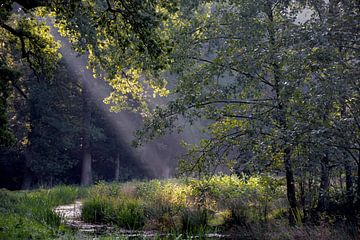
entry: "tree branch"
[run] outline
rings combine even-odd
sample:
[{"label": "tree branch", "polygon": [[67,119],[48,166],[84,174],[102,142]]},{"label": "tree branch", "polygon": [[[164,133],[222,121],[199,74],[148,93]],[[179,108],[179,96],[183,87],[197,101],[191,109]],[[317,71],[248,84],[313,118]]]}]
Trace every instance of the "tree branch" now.
[{"label": "tree branch", "polygon": [[[245,72],[233,67],[224,65],[225,64],[216,63],[210,60],[204,59],[203,58],[189,57],[191,59],[204,62],[215,65],[226,68],[227,67],[231,70],[239,73],[245,76],[245,77],[252,78],[256,78],[256,77],[249,73]],[[261,82],[269,86],[274,87],[274,85],[262,77],[257,74],[256,74],[261,80]]]}]

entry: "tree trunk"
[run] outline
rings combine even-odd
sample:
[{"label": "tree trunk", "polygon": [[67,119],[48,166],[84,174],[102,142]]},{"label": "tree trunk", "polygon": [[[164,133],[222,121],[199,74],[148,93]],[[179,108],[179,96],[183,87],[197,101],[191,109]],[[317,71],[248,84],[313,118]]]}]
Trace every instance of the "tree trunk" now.
[{"label": "tree trunk", "polygon": [[329,159],[326,153],[322,158],[321,161],[321,177],[319,195],[318,199],[319,197],[317,208],[317,210],[321,212],[325,212],[328,208],[328,189],[330,185],[330,180]]},{"label": "tree trunk", "polygon": [[292,168],[291,159],[291,152],[290,148],[286,147],[284,151],[284,161],[286,176],[287,196],[290,207],[289,210],[289,224],[292,226],[296,224],[296,218],[295,218],[298,213],[296,198],[296,192],[294,176]]},{"label": "tree trunk", "polygon": [[345,176],[346,194],[347,202],[348,206],[351,206],[353,203],[354,198],[353,194],[353,187],[352,172],[352,168],[350,163],[347,159],[344,164],[345,172]]},{"label": "tree trunk", "polygon": [[36,109],[35,109],[33,101],[30,100],[28,103],[29,107],[29,127],[30,125],[29,131],[27,136],[28,140],[26,147],[24,151],[25,165],[25,169],[24,176],[21,189],[27,190],[30,189],[33,181],[33,175],[30,169],[32,165],[33,161],[33,146],[32,146],[34,138],[38,137],[37,132],[34,126],[34,122],[37,118],[38,120],[38,115]]},{"label": "tree trunk", "polygon": [[114,179],[115,181],[119,181],[120,177],[120,153],[118,150],[116,154],[114,161],[115,159],[115,172]]},{"label": "tree trunk", "polygon": [[[25,168],[24,177],[22,182],[22,186],[21,189],[26,190],[30,189],[32,184],[32,175],[30,169],[29,170],[32,159],[31,160],[32,156],[30,151],[31,151],[30,149],[26,149],[25,152]],[[30,148],[30,146],[26,147],[29,148]]]},{"label": "tree trunk", "polygon": [[357,210],[360,211],[360,151],[359,149],[359,153],[357,169],[357,191],[356,202]]},{"label": "tree trunk", "polygon": [[303,216],[304,221],[307,217],[306,204],[305,187],[305,179],[304,175],[301,176],[300,187],[300,196],[301,204],[303,215]]},{"label": "tree trunk", "polygon": [[92,180],[92,159],[90,145],[90,130],[91,118],[91,114],[87,92],[86,87],[83,86],[82,92],[83,104],[83,135],[82,148],[83,154],[82,158],[81,179],[81,185],[83,186],[87,186],[91,184]]},{"label": "tree trunk", "polygon": [[[271,60],[271,64],[274,78],[273,89],[275,91],[276,95],[278,115],[276,119],[283,132],[285,133],[287,129],[286,114],[286,108],[285,104],[281,95],[281,81],[282,77],[281,70],[276,58],[275,53],[277,50],[275,30],[273,25],[274,21],[273,8],[273,3],[269,0],[268,10],[267,14],[270,22],[272,23],[268,25],[269,39],[269,48],[272,53]],[[288,144],[287,146],[288,140],[286,135],[283,140],[284,144],[283,153],[284,151],[284,158],[283,156],[286,179],[287,192],[287,196],[290,208],[289,209],[289,224],[293,226],[296,222],[295,217],[298,213],[296,198],[296,192],[294,176],[291,159],[291,155],[292,150]]]}]

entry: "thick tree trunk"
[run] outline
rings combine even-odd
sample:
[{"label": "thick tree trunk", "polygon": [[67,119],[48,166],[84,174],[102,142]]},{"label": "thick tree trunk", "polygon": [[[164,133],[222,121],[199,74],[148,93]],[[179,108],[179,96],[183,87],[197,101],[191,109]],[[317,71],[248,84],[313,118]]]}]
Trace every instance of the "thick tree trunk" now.
[{"label": "thick tree trunk", "polygon": [[120,177],[120,153],[121,152],[117,151],[114,161],[115,161],[115,168],[114,179],[115,181],[119,181]]},{"label": "thick tree trunk", "polygon": [[[32,156],[30,150],[30,149],[26,149],[25,154],[25,168],[24,175],[22,183],[22,187],[20,187],[24,190],[27,190],[31,188],[32,182],[32,175],[30,169],[29,169],[31,161],[32,161]],[[29,148],[29,146],[27,147]]]},{"label": "thick tree trunk", "polygon": [[83,87],[82,98],[83,96],[83,135],[82,148],[83,154],[82,158],[81,179],[81,185],[83,186],[87,186],[91,184],[92,180],[92,159],[90,145],[90,134],[91,114],[88,97],[87,91],[85,87]]},{"label": "thick tree trunk", "polygon": [[319,193],[318,201],[317,210],[321,212],[327,211],[328,207],[328,191],[330,184],[330,178],[329,159],[326,153],[325,156],[322,157],[321,162],[321,177]]}]

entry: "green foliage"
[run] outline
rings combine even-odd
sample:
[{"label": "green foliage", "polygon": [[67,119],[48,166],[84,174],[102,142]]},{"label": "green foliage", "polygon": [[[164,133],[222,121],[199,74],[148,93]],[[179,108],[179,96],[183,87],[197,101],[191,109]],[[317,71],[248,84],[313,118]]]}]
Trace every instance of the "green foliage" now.
[{"label": "green foliage", "polygon": [[[83,204],[81,216],[84,221],[92,223],[97,223],[106,222],[108,221],[106,213],[107,214],[112,214],[112,212],[116,210],[113,208],[110,208],[113,206],[105,199],[100,197],[96,197],[91,199],[84,202]],[[112,211],[111,213],[109,212]]]},{"label": "green foliage", "polygon": [[[100,76],[110,84],[114,92],[107,100],[112,106],[113,110],[120,110],[124,107],[146,108],[146,98],[167,95],[166,82],[161,76],[161,71],[167,67],[167,56],[171,48],[168,35],[164,34],[163,24],[177,11],[177,1],[74,1],[66,5],[61,1],[16,1],[22,6],[12,12],[12,6],[15,1],[8,0],[1,3],[0,18],[0,47],[1,69],[4,61],[9,69],[23,73],[23,78],[17,78],[2,71],[0,76],[12,79],[0,79],[0,145],[15,145],[5,149],[7,154],[23,161],[24,152],[28,153],[26,162],[21,166],[34,177],[38,185],[51,185],[68,182],[74,183],[78,177],[65,175],[71,168],[75,169],[79,163],[81,119],[80,102],[79,96],[82,91],[78,85],[78,76],[69,78],[69,74],[74,74],[58,64],[61,57],[58,51],[60,46],[50,32],[50,25],[54,24],[62,35],[67,37],[77,51],[81,54],[88,53],[88,68],[94,71],[94,76]],[[112,123],[105,128],[103,119],[92,108],[91,113],[94,118],[89,127],[85,127],[86,133],[92,137],[92,150],[94,154],[101,153],[102,162],[109,161],[114,154],[109,148],[118,149],[120,144],[113,143]],[[16,135],[16,142],[11,133],[9,124]],[[97,141],[103,144],[97,149]],[[9,156],[1,155],[3,159]],[[105,178],[110,179],[110,173]],[[11,92],[11,85],[15,87]],[[104,156],[103,152],[110,152]],[[113,147],[107,145],[118,145]]]},{"label": "green foliage", "polygon": [[190,234],[199,234],[208,232],[220,227],[225,227],[229,223],[256,223],[273,219],[277,214],[279,210],[285,208],[280,204],[275,204],[285,198],[283,180],[265,176],[242,178],[235,176],[218,175],[206,180],[197,180],[193,179],[183,180],[153,180],[145,182],[131,182],[123,184],[110,184],[100,183],[91,188],[90,193],[91,197],[84,201],[82,216],[83,221],[102,223],[109,223],[130,229],[151,229],[166,232],[178,231]]},{"label": "green foliage", "polygon": [[[205,221],[199,212],[211,218],[215,211],[229,211],[238,223],[264,221],[282,213],[275,204],[283,205],[283,181],[268,176],[286,174],[288,200],[291,208],[290,214],[298,223],[316,203],[318,211],[325,211],[333,203],[344,202],[349,209],[359,204],[360,196],[359,165],[360,126],[358,117],[360,113],[359,77],[359,12],[358,1],[256,1],[247,0],[217,1],[194,1],[191,5],[184,1],[102,1],[88,0],[64,4],[60,1],[21,1],[30,9],[42,3],[56,19],[56,24],[63,35],[68,37],[79,53],[88,53],[89,66],[96,76],[103,77],[115,91],[105,100],[115,112],[125,108],[137,108],[144,110],[145,124],[143,136],[152,138],[164,133],[164,129],[174,127],[180,115],[192,122],[197,119],[205,119],[208,124],[205,131],[207,138],[194,145],[188,145],[188,154],[180,166],[182,172],[208,177],[204,180],[176,183],[164,181],[140,184],[135,191],[129,192],[113,187],[103,187],[106,198],[95,197],[94,203],[89,203],[89,215],[95,214],[94,221],[112,221],[131,228],[142,215],[163,225],[177,225],[176,215],[182,217],[186,230],[188,221],[201,226]],[[71,126],[66,125],[68,119],[59,118],[77,98],[65,101],[56,94],[59,86],[52,88],[52,74],[60,57],[57,51],[59,46],[50,35],[48,26],[38,21],[32,10],[23,15],[10,12],[12,1],[6,0],[1,5],[0,16],[1,72],[0,93],[0,146],[11,143],[7,119],[9,97],[15,97],[10,94],[10,86],[22,79],[15,69],[28,66],[39,80],[50,80],[39,84],[26,84],[16,89],[24,96],[30,95],[27,106],[16,111],[24,118],[19,120],[17,113],[10,117],[15,124],[20,122],[24,131],[19,131],[18,151],[29,150],[34,156],[26,166],[42,180],[42,174],[59,175],[76,162],[70,156],[71,148],[80,144],[72,139],[78,118],[71,114]],[[47,198],[43,201],[29,195],[28,201],[32,203],[34,211],[30,211],[31,218],[45,225],[58,226],[60,220],[47,209],[39,209],[41,205],[52,205],[54,201]],[[164,77],[164,69],[176,74],[176,81],[171,88],[169,100],[164,106],[156,106],[150,115],[147,105],[148,96],[164,96],[169,94]],[[231,172],[255,174],[252,178],[210,177],[213,173],[224,168]],[[309,9],[312,14],[306,21],[298,21],[298,16]],[[102,130],[98,129],[91,135],[98,140],[104,138]],[[99,220],[96,214],[102,211],[104,216]],[[59,111],[51,112],[49,106],[54,106]],[[39,9],[38,14],[44,14],[46,9]],[[77,113],[76,104],[70,110]],[[297,210],[301,201],[302,212]],[[342,183],[345,174],[346,188]],[[125,205],[117,203],[122,198]],[[113,210],[119,214],[112,216]]]},{"label": "green foliage", "polygon": [[[359,120],[359,93],[358,89],[359,63],[359,41],[357,28],[360,14],[357,1],[238,1],[229,1],[196,1],[191,10],[186,6],[181,6],[176,23],[169,27],[169,34],[176,40],[170,57],[172,62],[170,69],[176,78],[167,103],[158,106],[149,114],[145,116],[145,127],[139,133],[139,139],[150,139],[165,133],[167,129],[179,127],[184,117],[191,123],[198,120],[204,123],[206,138],[197,143],[186,145],[188,153],[180,163],[180,172],[189,175],[208,177],[220,169],[226,169],[231,172],[252,174],[285,172],[287,179],[287,194],[291,211],[297,211],[298,197],[302,194],[303,210],[313,208],[314,191],[320,191],[315,200],[321,210],[330,200],[330,181],[337,181],[337,174],[346,168],[347,188],[340,186],[341,192],[346,192],[348,203],[353,202],[354,191],[352,179],[359,176],[354,172],[359,166]],[[304,181],[314,180],[321,189],[316,190],[315,186],[304,187]],[[299,181],[303,187],[300,194],[297,189]],[[307,12],[311,12],[307,18],[303,15]]]},{"label": "green foliage", "polygon": [[126,199],[122,199],[120,205],[117,207],[117,211],[115,215],[115,221],[117,225],[130,229],[137,229],[141,228],[144,224],[144,212],[143,207],[141,201],[134,199],[128,199],[124,198]]},{"label": "green foliage", "polygon": [[[201,239],[207,239],[207,234],[216,232],[225,234],[229,233],[236,238],[244,237],[258,239],[291,239],[295,238],[310,239],[314,236],[326,239],[336,239],[340,236],[344,239],[352,239],[350,234],[355,234],[356,228],[350,225],[344,226],[326,222],[318,226],[303,225],[291,229],[286,223],[285,215],[279,215],[287,208],[284,203],[278,204],[278,198],[285,198],[283,181],[275,178],[267,177],[241,177],[220,175],[206,180],[158,180],[143,182],[132,182],[121,184],[109,184],[101,183],[88,189],[60,186],[53,189],[44,189],[28,192],[12,192],[4,190],[0,190],[0,199],[3,204],[0,207],[0,239],[74,239],[87,239],[94,236],[74,231],[69,231],[57,221],[49,211],[55,206],[72,202],[79,197],[83,199],[82,219],[87,222],[111,224],[127,229],[150,230],[160,231],[157,239],[179,239],[196,236]],[[266,222],[263,221],[263,212],[255,210],[262,209],[262,198],[266,195],[269,212]],[[95,236],[103,239],[117,239],[124,233],[115,231]],[[166,202],[169,209],[149,215],[149,210],[157,204],[162,207]],[[277,190],[266,193],[266,187],[269,182],[274,185]],[[199,205],[199,201],[203,196],[207,198],[204,205]],[[149,199],[145,193],[149,189],[154,189]],[[206,195],[202,194],[206,188]],[[122,239],[128,239],[126,235]]]},{"label": "green foliage", "polygon": [[6,214],[0,213],[0,239],[4,240],[7,239],[21,240],[22,239],[48,239],[53,237],[53,232],[47,227],[37,221],[30,218],[26,218],[18,215],[10,214]]},{"label": "green foliage", "polygon": [[208,218],[206,209],[186,209],[181,212],[181,215],[182,231],[189,234],[195,234],[203,232],[206,229],[207,225]]},{"label": "green foliage", "polygon": [[111,223],[127,229],[137,229],[141,228],[144,224],[144,213],[141,202],[135,199],[123,198],[116,198],[109,196],[105,197],[98,196],[92,198],[85,201],[82,208],[82,219],[85,221],[95,223]]},{"label": "green foliage", "polygon": [[62,226],[60,217],[53,212],[53,208],[58,205],[70,203],[79,197],[83,197],[87,194],[85,189],[81,190],[77,188],[69,186],[59,186],[53,189],[41,189],[36,191],[24,192],[12,192],[5,190],[0,190],[0,198],[1,202],[0,211],[0,239],[50,239],[54,238],[64,231],[64,227]]},{"label": "green foliage", "polygon": [[[167,67],[168,62],[166,57],[171,49],[170,38],[163,27],[177,9],[177,1],[97,1],[93,1],[79,2],[68,5],[64,5],[57,1],[49,3],[46,7],[56,17],[56,25],[59,29],[61,34],[69,38],[76,50],[81,53],[88,52],[89,65],[96,76],[100,76],[110,84],[114,91],[105,101],[111,105],[113,111],[119,111],[124,108],[137,108],[133,101],[139,102],[138,107],[147,108],[145,99],[153,94],[162,96],[167,94],[166,82],[161,76],[160,72]],[[151,89],[151,94],[147,93],[146,89]]]},{"label": "green foliage", "polygon": [[11,91],[11,87],[10,87],[12,82],[16,82],[20,76],[20,73],[11,68],[2,60],[0,60],[0,147],[11,145],[15,141],[14,137],[9,128],[7,112],[8,108],[8,99],[10,95]]}]

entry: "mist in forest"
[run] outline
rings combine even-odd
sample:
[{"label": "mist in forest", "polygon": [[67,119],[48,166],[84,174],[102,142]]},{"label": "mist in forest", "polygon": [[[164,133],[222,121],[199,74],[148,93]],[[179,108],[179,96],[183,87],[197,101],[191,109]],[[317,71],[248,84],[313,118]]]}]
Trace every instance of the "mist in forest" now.
[{"label": "mist in forest", "polygon": [[[107,119],[111,124],[119,139],[127,149],[131,156],[131,160],[136,161],[141,164],[149,176],[160,178],[168,178],[173,176],[178,157],[185,152],[180,143],[183,140],[190,142],[194,142],[194,138],[199,138],[199,131],[194,128],[187,128],[181,133],[172,133],[146,143],[137,148],[132,146],[135,131],[141,128],[142,121],[139,115],[129,111],[124,111],[116,113],[110,111],[109,106],[103,102],[103,99],[109,96],[112,89],[104,80],[98,78],[94,78],[92,71],[86,67],[88,62],[87,55],[79,55],[71,46],[68,40],[60,35],[50,19],[46,19],[46,23],[51,27],[51,32],[55,39],[61,43],[60,51],[63,60],[66,64],[69,71],[71,71],[73,76],[78,79],[80,84],[88,90],[90,98],[89,101],[91,101],[90,105],[95,105]],[[155,99],[151,105],[156,105],[159,100]]]}]

